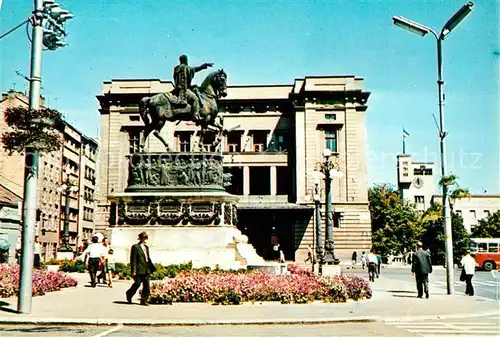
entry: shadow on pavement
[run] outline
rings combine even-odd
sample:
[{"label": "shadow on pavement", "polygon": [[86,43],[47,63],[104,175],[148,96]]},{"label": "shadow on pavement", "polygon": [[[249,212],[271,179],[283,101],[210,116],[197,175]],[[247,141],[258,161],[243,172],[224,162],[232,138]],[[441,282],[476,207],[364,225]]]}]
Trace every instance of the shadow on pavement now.
[{"label": "shadow on pavement", "polygon": [[13,313],[18,313],[18,311],[8,307],[6,306],[10,306],[10,303],[4,301],[0,301],[0,311],[3,311]]},{"label": "shadow on pavement", "polygon": [[414,291],[398,290],[389,290],[386,292],[393,293],[411,293],[416,294],[416,292]]},{"label": "shadow on pavement", "polygon": [[[74,329],[65,327],[57,326],[37,326],[18,328],[9,328],[4,326],[1,331],[8,332],[16,332],[33,333],[50,332],[54,332],[75,331]],[[80,330],[82,331],[78,333],[82,333],[85,331],[81,329]]]}]

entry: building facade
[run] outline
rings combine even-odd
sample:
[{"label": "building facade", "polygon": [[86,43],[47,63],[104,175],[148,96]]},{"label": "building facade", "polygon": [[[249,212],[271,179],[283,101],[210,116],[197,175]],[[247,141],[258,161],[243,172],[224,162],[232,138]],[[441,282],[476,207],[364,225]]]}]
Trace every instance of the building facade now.
[{"label": "building facade", "polygon": [[[452,211],[461,216],[463,220],[463,225],[469,234],[479,222],[479,220],[484,219],[497,212],[500,211],[500,195],[485,194],[483,195],[472,195],[469,197],[459,199],[451,200],[451,207]],[[433,195],[433,202],[442,205],[442,195]]]},{"label": "building facade", "polygon": [[[96,190],[96,162],[98,150],[98,142],[86,136],[69,123],[64,122],[59,131],[61,139],[61,150],[49,153],[41,154],[39,160],[39,169],[37,189],[37,204],[36,235],[39,235],[42,246],[42,259],[48,259],[56,256],[64,228],[66,198],[61,188],[68,180],[77,187],[78,191],[72,192],[69,197],[69,224],[70,244],[75,249],[84,244],[85,240],[89,239],[94,231],[93,214],[95,207],[94,195]],[[0,182],[19,195],[23,195],[24,173],[24,155],[15,153],[10,156],[1,146],[0,151]],[[12,91],[2,94],[0,124],[0,130],[7,131],[9,127],[5,124],[3,112],[10,107],[28,107],[28,99],[23,93]]]},{"label": "building facade", "polygon": [[8,262],[13,263],[15,259],[15,253],[16,249],[20,243],[21,227],[21,202],[22,198],[2,184],[0,184],[0,245],[4,249],[7,242],[8,250]]},{"label": "building facade", "polygon": [[[401,200],[414,204],[417,210],[424,211],[428,209],[432,203],[442,205],[442,195],[436,195],[435,193],[438,186],[435,176],[434,163],[430,162],[413,162],[411,155],[397,155],[397,172],[398,190]],[[461,216],[463,220],[463,224],[468,233],[477,225],[479,220],[486,218],[500,209],[500,195],[485,195],[472,195],[469,197],[450,200],[452,211]]]},{"label": "building facade", "polygon": [[397,155],[397,176],[398,190],[401,200],[414,204],[417,210],[423,211],[429,208],[436,189],[436,183],[434,175],[434,163],[414,162],[411,155]]},{"label": "building facade", "polygon": [[[336,252],[341,259],[349,260],[353,251],[368,250],[371,245],[371,227],[367,193],[365,149],[366,145],[365,114],[369,93],[363,90],[363,79],[352,76],[335,76],[311,77],[296,79],[291,85],[228,86],[228,96],[219,101],[219,114],[223,119],[224,127],[231,130],[225,137],[219,149],[214,149],[212,143],[215,135],[205,137],[203,146],[206,151],[221,151],[224,156],[224,170],[232,175],[231,185],[227,187],[227,192],[239,196],[238,211],[238,228],[244,233],[260,255],[267,259],[275,258],[272,247],[278,241],[287,260],[304,261],[307,255],[307,247],[314,244],[314,172],[325,148],[332,150],[343,177],[332,182]],[[96,228],[104,231],[109,225],[110,204],[107,198],[123,192],[127,184],[127,155],[139,150],[143,123],[139,115],[138,103],[142,97],[172,91],[173,83],[156,80],[113,80],[105,83],[102,94],[97,96],[100,104],[101,128],[99,203],[96,215]],[[198,148],[200,139],[198,130],[191,122],[167,123],[161,133],[173,151],[188,151]],[[145,146],[146,151],[162,153],[165,149],[155,137],[149,137]],[[321,186],[322,210],[322,222],[324,228],[324,182]]]}]

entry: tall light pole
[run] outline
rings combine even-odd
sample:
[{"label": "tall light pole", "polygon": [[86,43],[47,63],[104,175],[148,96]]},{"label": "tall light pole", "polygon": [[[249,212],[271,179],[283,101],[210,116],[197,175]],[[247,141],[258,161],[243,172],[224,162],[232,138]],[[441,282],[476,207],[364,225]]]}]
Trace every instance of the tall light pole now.
[{"label": "tall light pole", "polygon": [[[460,8],[446,23],[439,34],[432,29],[403,17],[393,16],[393,23],[397,26],[424,37],[429,32],[433,34],[437,42],[437,69],[438,73],[437,78],[438,89],[439,125],[440,152],[441,158],[441,171],[442,179],[446,174],[446,139],[447,133],[444,126],[444,95],[443,88],[444,82],[442,74],[442,42],[461,21],[472,11],[473,3],[468,2]],[[454,264],[453,253],[452,230],[450,209],[449,205],[448,188],[446,184],[442,184],[442,199],[444,224],[447,278],[447,294],[455,294],[454,287],[454,279],[453,268]]]},{"label": "tall light pole", "polygon": [[[52,0],[34,0],[34,6],[33,15],[28,19],[32,25],[31,56],[29,103],[29,110],[38,110],[40,106],[41,68],[42,45],[51,50],[65,45],[62,39],[66,34],[63,26],[65,21],[72,18],[72,14],[62,9]],[[37,193],[38,165],[39,154],[35,148],[26,148],[25,163],[23,205],[23,213],[22,218],[23,224],[20,277],[18,304],[18,313],[30,313],[32,304],[32,280],[34,256],[34,248],[35,226],[37,203],[36,197]],[[33,124],[40,123],[40,121],[33,121]]]},{"label": "tall light pole", "polygon": [[61,252],[73,252],[73,248],[71,246],[69,242],[69,217],[70,201],[70,197],[71,193],[78,191],[78,187],[69,179],[69,173],[67,173],[67,178],[64,184],[58,187],[57,192],[64,193],[65,197],[65,207],[64,228],[62,240],[62,244],[59,250]]}]

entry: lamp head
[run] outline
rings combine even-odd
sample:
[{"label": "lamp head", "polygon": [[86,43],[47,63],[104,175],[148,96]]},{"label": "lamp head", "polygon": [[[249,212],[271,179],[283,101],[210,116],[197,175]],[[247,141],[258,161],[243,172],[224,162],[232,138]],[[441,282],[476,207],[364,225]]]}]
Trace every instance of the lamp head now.
[{"label": "lamp head", "polygon": [[444,40],[445,37],[449,35],[452,31],[460,22],[464,20],[467,15],[472,11],[473,3],[469,1],[460,8],[446,23],[443,28],[441,32],[440,38]]},{"label": "lamp head", "polygon": [[397,16],[393,16],[393,21],[394,25],[407,30],[418,35],[423,37],[424,36],[431,31],[430,30],[430,29],[418,23],[403,17]]},{"label": "lamp head", "polygon": [[326,148],[323,151],[323,157],[326,159],[330,159],[328,158],[332,155],[332,151],[330,149]]}]

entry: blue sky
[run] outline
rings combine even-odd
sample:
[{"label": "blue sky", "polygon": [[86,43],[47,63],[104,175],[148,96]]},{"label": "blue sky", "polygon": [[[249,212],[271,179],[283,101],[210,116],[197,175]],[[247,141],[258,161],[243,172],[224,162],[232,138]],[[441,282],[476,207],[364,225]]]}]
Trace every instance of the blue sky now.
[{"label": "blue sky", "polygon": [[[48,98],[50,106],[59,110],[81,130],[91,136],[97,136],[99,122],[98,105],[95,96],[102,91],[102,82],[116,78],[157,78],[168,80],[180,54],[188,53],[191,64],[214,62],[215,66],[227,70],[229,85],[260,84],[292,84],[294,78],[310,75],[338,75],[351,74],[365,78],[365,89],[371,92],[367,113],[367,164],[369,183],[396,182],[395,156],[401,152],[401,129],[403,124],[411,135],[407,142],[407,151],[420,161],[434,161],[439,168],[439,146],[436,127],[431,114],[437,113],[436,64],[436,43],[430,35],[423,38],[393,26],[392,15],[403,16],[438,30],[466,1],[238,1],[60,0],[64,7],[76,15],[67,25],[69,46],[53,52],[44,52],[42,61],[43,95]],[[475,193],[500,193],[499,158],[499,6],[497,0],[476,1],[472,12],[444,42],[444,71],[446,102],[445,112],[448,135],[448,169],[459,176],[459,183]],[[15,85],[16,90],[27,90],[27,82],[15,74],[16,69],[29,75],[30,46],[23,28],[0,40],[1,89],[4,93]],[[32,8],[31,0],[4,0],[0,12],[0,32],[5,32],[28,17]]]}]

